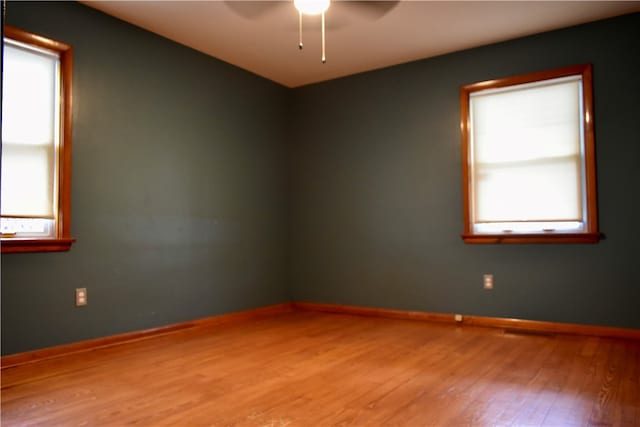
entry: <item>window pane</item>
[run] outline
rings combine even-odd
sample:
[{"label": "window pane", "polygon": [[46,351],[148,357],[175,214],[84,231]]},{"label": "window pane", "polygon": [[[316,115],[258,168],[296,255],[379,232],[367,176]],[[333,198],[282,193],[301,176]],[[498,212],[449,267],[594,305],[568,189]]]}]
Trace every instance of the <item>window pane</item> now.
[{"label": "window pane", "polygon": [[509,162],[578,154],[580,150],[580,81],[573,81],[505,92],[501,91],[486,93],[472,94],[471,101],[473,124],[473,138],[474,160],[481,163],[492,162]]},{"label": "window pane", "polygon": [[14,144],[3,144],[2,155],[2,182],[1,199],[3,216],[29,216],[54,218],[53,203],[54,186],[53,177],[54,161],[53,146],[18,145]]},{"label": "window pane", "polygon": [[503,233],[507,231],[516,233],[521,232],[527,233],[545,231],[574,232],[579,232],[584,231],[584,223],[573,221],[555,221],[551,223],[547,222],[542,222],[528,221],[526,222],[506,222],[476,223],[473,230],[480,233]]},{"label": "window pane", "polygon": [[553,161],[511,166],[487,167],[477,166],[475,222],[506,221],[582,221],[579,158],[568,158],[564,157]]},{"label": "window pane", "polygon": [[0,218],[0,229],[3,234],[17,234],[23,237],[36,237],[53,236],[54,220],[50,219],[18,218]]},{"label": "window pane", "polygon": [[57,97],[57,57],[29,49],[25,49],[5,43],[4,47],[3,70],[3,115],[2,138],[4,142],[27,144],[53,144],[55,138]]},{"label": "window pane", "polygon": [[1,193],[2,215],[17,216],[30,216],[44,218],[54,218],[55,164],[55,151],[58,141],[59,123],[59,59],[56,54],[27,47],[5,39],[3,63],[4,67],[2,108],[3,114],[2,139],[2,184]]},{"label": "window pane", "polygon": [[475,93],[471,95],[470,106],[472,121],[473,190],[474,222],[543,221],[566,221],[581,222],[583,217],[580,116],[580,80],[575,78],[565,78],[532,85],[526,85]]}]

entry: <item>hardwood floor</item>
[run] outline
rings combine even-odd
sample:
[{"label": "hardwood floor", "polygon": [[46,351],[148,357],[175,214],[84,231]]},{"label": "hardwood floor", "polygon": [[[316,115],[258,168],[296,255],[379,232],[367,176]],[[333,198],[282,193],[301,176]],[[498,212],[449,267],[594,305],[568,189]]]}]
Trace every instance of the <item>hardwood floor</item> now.
[{"label": "hardwood floor", "polygon": [[253,321],[182,331],[159,337],[2,370],[1,413],[3,426],[119,426],[123,425],[232,426],[512,426],[640,426],[640,341],[567,336],[517,335],[497,329],[298,311]]}]

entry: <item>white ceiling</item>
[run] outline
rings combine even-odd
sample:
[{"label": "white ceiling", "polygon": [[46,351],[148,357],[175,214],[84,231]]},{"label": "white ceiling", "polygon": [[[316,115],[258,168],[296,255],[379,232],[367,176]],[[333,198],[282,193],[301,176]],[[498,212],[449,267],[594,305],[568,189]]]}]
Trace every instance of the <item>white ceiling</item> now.
[{"label": "white ceiling", "polygon": [[334,2],[326,14],[327,26],[326,41],[327,63],[321,64],[320,31],[320,16],[304,17],[303,27],[304,50],[298,50],[298,15],[291,2],[264,2],[186,1],[81,1],[89,6],[289,87],[299,86],[469,48],[628,13],[640,11],[640,1],[441,1],[400,1],[383,17],[376,16],[372,11],[389,4],[361,4],[374,2]]}]

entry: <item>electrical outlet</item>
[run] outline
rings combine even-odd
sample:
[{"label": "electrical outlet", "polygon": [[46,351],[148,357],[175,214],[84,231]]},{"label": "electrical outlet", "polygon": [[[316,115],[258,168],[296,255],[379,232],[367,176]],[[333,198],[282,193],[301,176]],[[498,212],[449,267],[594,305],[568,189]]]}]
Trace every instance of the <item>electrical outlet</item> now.
[{"label": "electrical outlet", "polygon": [[87,289],[85,288],[76,288],[75,293],[75,305],[79,307],[79,306],[83,306],[87,305]]},{"label": "electrical outlet", "polygon": [[483,286],[485,290],[492,290],[494,287],[494,279],[493,274],[484,274],[483,279],[484,286]]}]

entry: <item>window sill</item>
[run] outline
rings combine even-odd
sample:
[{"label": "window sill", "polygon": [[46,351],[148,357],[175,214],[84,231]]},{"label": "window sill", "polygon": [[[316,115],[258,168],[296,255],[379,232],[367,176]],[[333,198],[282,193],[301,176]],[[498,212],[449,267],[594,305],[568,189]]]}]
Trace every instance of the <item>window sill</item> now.
[{"label": "window sill", "polygon": [[474,244],[486,244],[513,243],[517,244],[528,243],[598,243],[602,236],[598,231],[594,233],[551,233],[547,234],[531,233],[497,234],[462,234],[462,238],[465,243]]},{"label": "window sill", "polygon": [[2,238],[0,243],[1,253],[17,253],[40,252],[65,252],[70,250],[71,246],[76,240],[75,238]]}]

